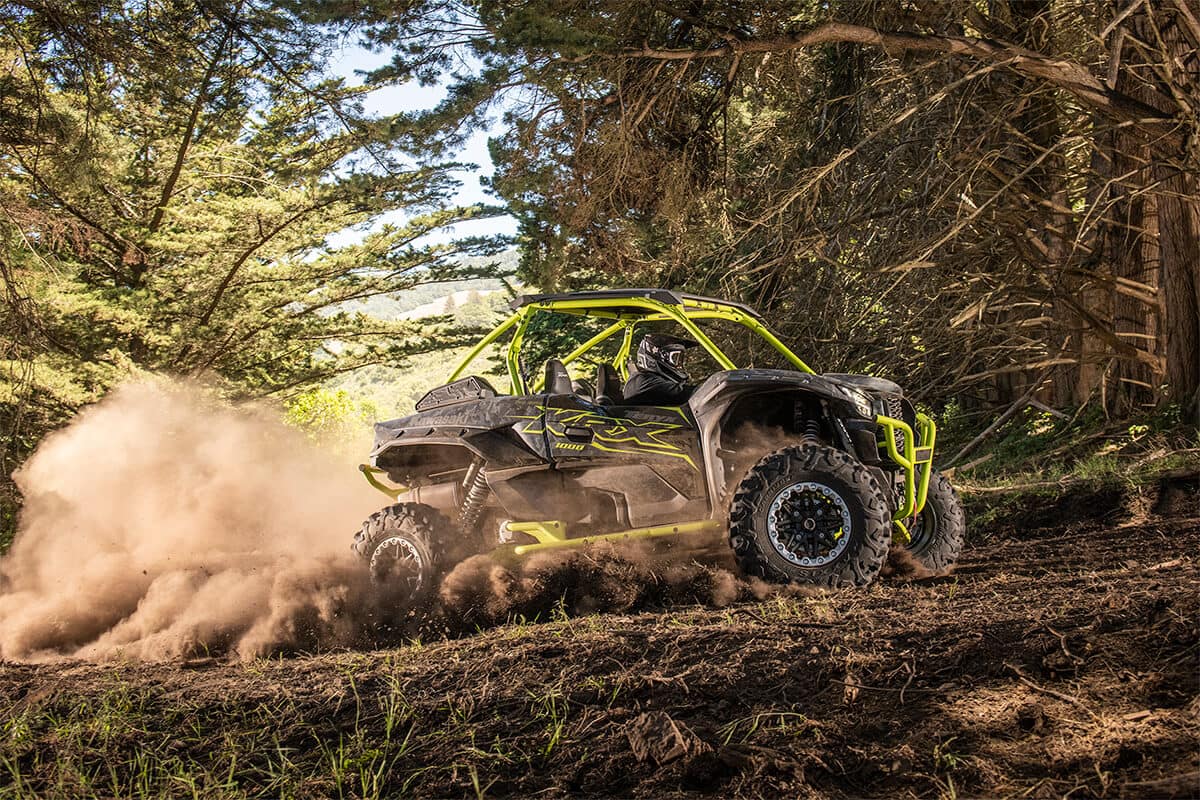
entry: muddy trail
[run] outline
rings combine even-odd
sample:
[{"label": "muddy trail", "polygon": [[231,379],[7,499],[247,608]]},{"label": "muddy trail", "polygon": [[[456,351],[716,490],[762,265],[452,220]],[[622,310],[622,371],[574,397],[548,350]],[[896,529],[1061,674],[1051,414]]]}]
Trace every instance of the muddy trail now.
[{"label": "muddy trail", "polygon": [[916,579],[902,570],[867,589],[816,595],[730,596],[722,607],[659,596],[665,607],[639,613],[553,614],[547,622],[514,621],[469,635],[392,648],[234,663],[206,657],[167,662],[0,664],[0,796],[572,796],[895,797],[899,796],[1188,797],[1200,795],[1200,569],[1200,500],[1192,478],[1167,487],[1156,502],[1131,503],[1110,491],[1024,505],[998,528],[976,532],[954,576]]}]

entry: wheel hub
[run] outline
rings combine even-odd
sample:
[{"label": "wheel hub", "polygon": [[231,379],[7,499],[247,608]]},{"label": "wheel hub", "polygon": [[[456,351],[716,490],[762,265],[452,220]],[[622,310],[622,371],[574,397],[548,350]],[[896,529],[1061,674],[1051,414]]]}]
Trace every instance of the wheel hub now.
[{"label": "wheel hub", "polygon": [[389,582],[406,583],[410,592],[415,592],[421,588],[423,563],[420,554],[412,542],[402,537],[391,537],[381,541],[372,554],[370,561],[371,578],[378,583]]},{"label": "wheel hub", "polygon": [[930,507],[927,505],[922,511],[909,519],[908,530],[909,534],[908,549],[914,551],[920,550],[932,536],[937,524]]},{"label": "wheel hub", "polygon": [[791,485],[779,492],[770,506],[767,523],[769,538],[778,553],[793,564],[804,567],[819,567],[836,559],[846,548],[849,538],[846,534],[850,527],[849,509],[839,494],[824,484],[809,481]]}]

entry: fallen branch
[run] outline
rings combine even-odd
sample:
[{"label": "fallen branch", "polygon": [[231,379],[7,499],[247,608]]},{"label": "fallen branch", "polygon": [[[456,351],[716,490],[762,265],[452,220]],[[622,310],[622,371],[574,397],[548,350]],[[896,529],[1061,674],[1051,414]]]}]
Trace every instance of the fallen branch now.
[{"label": "fallen branch", "polygon": [[1076,707],[1088,715],[1094,720],[1100,720],[1099,716],[1089,708],[1078,698],[1040,686],[1024,676],[1018,668],[1006,662],[1005,666],[1012,670],[1023,684],[1040,693],[1065,702]]},{"label": "fallen branch", "polygon": [[1057,488],[1065,489],[1084,482],[1080,479],[1065,479],[1057,481],[1046,481],[1004,486],[984,487],[973,487],[965,485],[957,488],[960,493],[969,495],[980,494],[1000,494],[1008,492],[1018,492],[1037,489]]},{"label": "fallen branch", "polygon": [[1030,388],[988,427],[976,437],[968,443],[948,462],[948,466],[952,466],[981,443],[1027,405],[1044,383],[1047,374],[1044,370],[1041,376],[1031,384]]}]

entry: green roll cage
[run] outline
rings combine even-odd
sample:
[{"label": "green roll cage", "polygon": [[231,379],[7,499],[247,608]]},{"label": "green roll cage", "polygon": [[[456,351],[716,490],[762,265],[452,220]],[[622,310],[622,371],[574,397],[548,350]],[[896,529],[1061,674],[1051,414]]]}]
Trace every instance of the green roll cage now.
[{"label": "green roll cage", "polygon": [[[481,353],[511,330],[513,334],[507,345],[505,360],[513,394],[532,394],[542,390],[545,376],[539,376],[528,387],[520,367],[520,353],[530,321],[539,313],[567,314],[609,320],[613,322],[560,360],[568,366],[618,333],[623,335],[621,344],[611,363],[624,378],[628,378],[627,366],[637,324],[676,321],[725,370],[739,368],[695,323],[704,320],[723,320],[736,323],[757,334],[799,371],[810,374],[816,373],[764,325],[757,317],[742,306],[713,299],[682,295],[671,295],[679,301],[671,303],[649,296],[557,297],[522,299],[510,315],[470,350],[449,377],[447,382],[458,380]],[[875,420],[884,430],[883,442],[890,458],[905,472],[904,494],[894,518],[900,541],[908,541],[908,533],[903,522],[924,508],[931,472],[936,425],[927,415],[917,413],[917,431],[900,419],[877,414]],[[896,445],[896,432],[900,433],[901,446]]]},{"label": "green roll cage", "polygon": [[679,304],[671,304],[649,297],[554,299],[523,304],[471,349],[449,377],[449,383],[462,377],[472,362],[488,347],[510,330],[515,329],[507,347],[505,358],[513,394],[537,393],[545,377],[540,377],[529,387],[520,371],[519,357],[528,325],[535,315],[545,312],[614,320],[611,324],[561,359],[567,366],[618,333],[623,333],[622,343],[612,363],[624,378],[628,377],[626,365],[631,351],[636,326],[643,323],[674,321],[685,329],[724,370],[737,369],[736,364],[696,325],[696,320],[726,320],[742,325],[765,340],[799,371],[812,374],[813,370],[787,347],[753,315],[735,306],[722,304],[718,301],[681,296]]}]

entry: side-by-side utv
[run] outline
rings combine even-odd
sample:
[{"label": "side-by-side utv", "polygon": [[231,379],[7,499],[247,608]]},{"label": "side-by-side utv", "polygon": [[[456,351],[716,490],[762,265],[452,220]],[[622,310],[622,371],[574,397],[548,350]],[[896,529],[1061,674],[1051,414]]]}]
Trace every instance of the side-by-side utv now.
[{"label": "side-by-side utv", "polygon": [[[392,503],[366,520],[353,545],[376,579],[400,590],[408,603],[426,598],[440,573],[468,555],[491,552],[510,558],[554,548],[581,547],[601,540],[725,535],[743,572],[777,582],[793,581],[831,586],[866,585],[877,576],[893,542],[905,546],[930,569],[945,570],[957,559],[965,529],[962,508],[947,479],[931,467],[936,429],[892,381],[861,375],[817,374],[777,338],[754,310],[742,304],[659,289],[623,289],[517,297],[510,316],[475,346],[443,385],[426,393],[411,416],[377,424],[370,462],[360,469]],[[712,361],[711,373],[676,406],[630,404],[622,393],[632,368],[630,355],[640,334],[670,329],[690,339]],[[572,351],[547,362],[534,379],[524,373],[523,345],[532,320],[545,314],[592,318],[596,333]],[[785,369],[739,368],[706,331],[711,325],[757,338]],[[489,347],[507,340],[508,395],[468,370]]]}]

